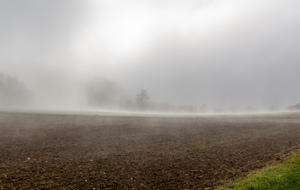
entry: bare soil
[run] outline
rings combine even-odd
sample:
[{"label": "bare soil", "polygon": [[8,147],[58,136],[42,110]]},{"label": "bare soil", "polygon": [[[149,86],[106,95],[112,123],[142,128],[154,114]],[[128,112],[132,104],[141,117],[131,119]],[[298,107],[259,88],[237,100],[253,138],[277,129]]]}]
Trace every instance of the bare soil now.
[{"label": "bare soil", "polygon": [[299,147],[300,143],[300,123],[291,122],[247,120],[221,119],[181,118],[112,117],[88,116],[46,115],[22,114],[2,114],[0,116],[0,189],[154,189],[213,189],[229,180],[237,179],[246,175],[251,171],[264,167],[273,162],[282,160],[285,156]]}]

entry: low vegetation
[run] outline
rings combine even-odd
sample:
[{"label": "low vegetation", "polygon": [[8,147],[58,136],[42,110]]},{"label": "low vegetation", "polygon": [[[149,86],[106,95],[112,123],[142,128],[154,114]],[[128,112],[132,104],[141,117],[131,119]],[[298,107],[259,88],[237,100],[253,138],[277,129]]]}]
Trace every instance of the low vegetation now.
[{"label": "low vegetation", "polygon": [[282,163],[259,171],[250,175],[246,178],[241,180],[229,183],[219,189],[219,190],[232,189],[255,190],[270,189],[268,190],[291,189],[299,189],[300,185],[300,153],[286,161]]}]

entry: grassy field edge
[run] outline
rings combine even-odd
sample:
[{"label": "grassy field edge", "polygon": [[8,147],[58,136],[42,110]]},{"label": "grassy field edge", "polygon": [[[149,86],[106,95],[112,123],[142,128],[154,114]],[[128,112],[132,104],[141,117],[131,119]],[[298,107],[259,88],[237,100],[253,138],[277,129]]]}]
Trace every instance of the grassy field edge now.
[{"label": "grassy field edge", "polygon": [[218,188],[218,190],[238,189],[249,190],[262,190],[269,189],[273,190],[286,189],[300,189],[300,151],[299,151],[288,159],[282,162],[255,172],[249,174],[246,178],[231,182],[228,183],[223,186]]}]

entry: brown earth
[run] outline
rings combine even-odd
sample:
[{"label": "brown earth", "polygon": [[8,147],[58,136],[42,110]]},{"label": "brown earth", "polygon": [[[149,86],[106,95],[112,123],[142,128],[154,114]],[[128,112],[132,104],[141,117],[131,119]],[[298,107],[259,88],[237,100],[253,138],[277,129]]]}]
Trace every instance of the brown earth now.
[{"label": "brown earth", "polygon": [[105,117],[95,116],[36,115],[32,114],[9,114],[1,113],[0,118],[0,189],[212,189],[229,180],[235,179],[246,175],[251,171],[264,167],[275,161],[280,161],[284,156],[297,148],[300,144],[300,124],[296,122],[265,121],[261,120],[226,119],[182,118]]}]

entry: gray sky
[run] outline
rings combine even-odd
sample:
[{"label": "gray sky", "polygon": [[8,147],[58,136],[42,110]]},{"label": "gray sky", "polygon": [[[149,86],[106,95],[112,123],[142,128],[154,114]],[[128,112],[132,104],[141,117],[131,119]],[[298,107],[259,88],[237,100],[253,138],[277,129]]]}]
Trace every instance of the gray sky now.
[{"label": "gray sky", "polygon": [[167,101],[177,104],[192,104],[199,105],[206,103],[213,107],[248,106],[286,106],[300,102],[299,74],[300,68],[300,2],[296,0],[193,0],[186,1],[176,0],[147,0],[143,1],[133,0],[120,1],[112,0],[49,0],[45,1],[35,0],[0,0],[0,71],[16,76],[30,88],[37,91],[41,97],[50,94],[49,98],[58,96],[64,92],[62,96],[77,98],[75,87],[78,80],[96,75],[117,82],[134,95],[142,88],[147,90],[152,100]]}]

